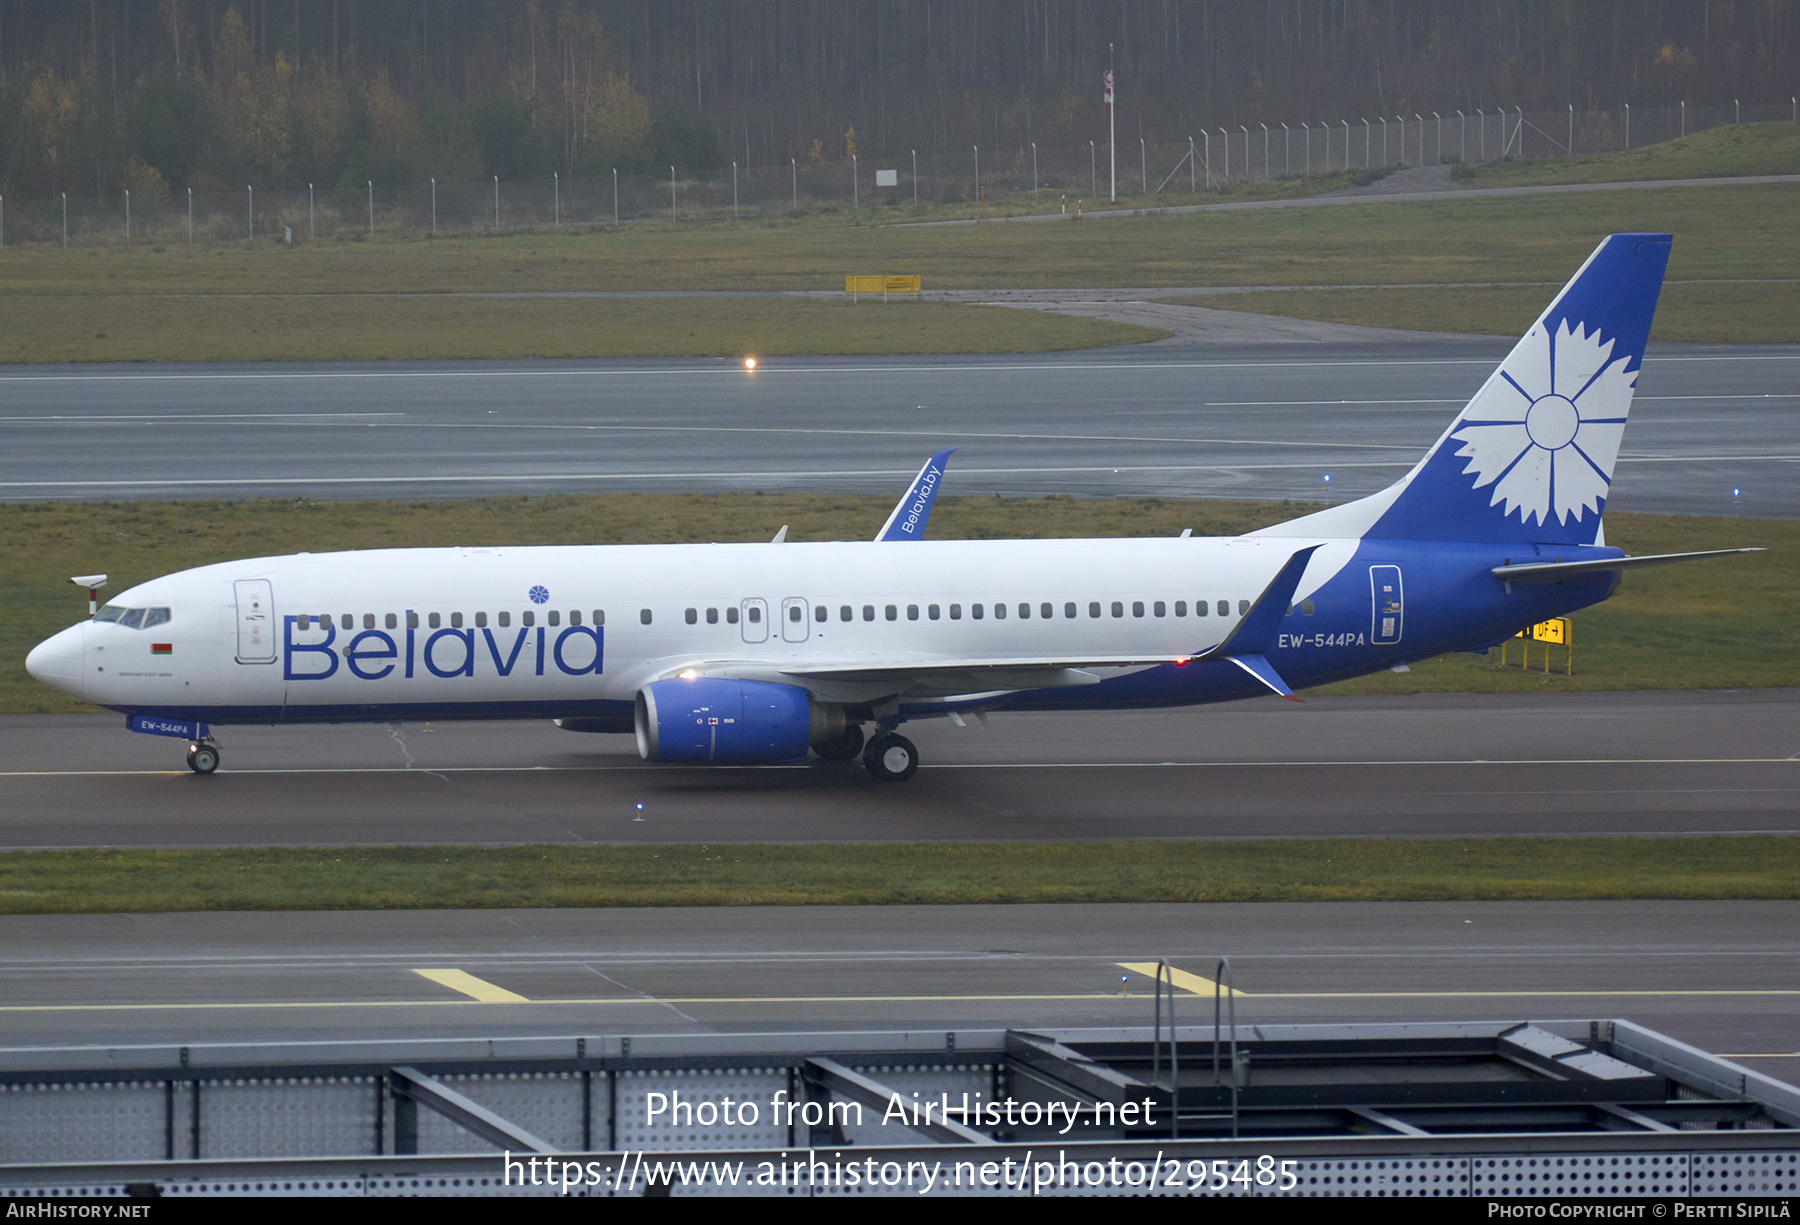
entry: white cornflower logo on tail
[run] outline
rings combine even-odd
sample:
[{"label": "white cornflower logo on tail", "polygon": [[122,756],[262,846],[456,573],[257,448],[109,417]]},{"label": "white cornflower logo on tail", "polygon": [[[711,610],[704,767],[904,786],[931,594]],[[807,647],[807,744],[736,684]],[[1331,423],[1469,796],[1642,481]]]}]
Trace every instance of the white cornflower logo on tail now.
[{"label": "white cornflower logo on tail", "polygon": [[1464,474],[1475,474],[1474,488],[1495,485],[1490,505],[1503,505],[1503,516],[1519,511],[1522,522],[1577,519],[1606,498],[1637,376],[1625,370],[1629,356],[1607,363],[1615,343],[1565,320],[1552,337],[1539,326],[1530,331],[1467,409],[1452,438],[1465,444],[1456,456],[1470,460]]}]

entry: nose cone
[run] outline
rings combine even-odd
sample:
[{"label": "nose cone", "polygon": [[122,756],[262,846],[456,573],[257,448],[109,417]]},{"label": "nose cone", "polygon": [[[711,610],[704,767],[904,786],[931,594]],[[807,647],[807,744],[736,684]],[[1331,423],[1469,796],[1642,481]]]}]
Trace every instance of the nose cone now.
[{"label": "nose cone", "polygon": [[28,654],[26,665],[28,673],[39,681],[81,697],[85,681],[84,642],[86,622],[68,628],[41,643]]}]

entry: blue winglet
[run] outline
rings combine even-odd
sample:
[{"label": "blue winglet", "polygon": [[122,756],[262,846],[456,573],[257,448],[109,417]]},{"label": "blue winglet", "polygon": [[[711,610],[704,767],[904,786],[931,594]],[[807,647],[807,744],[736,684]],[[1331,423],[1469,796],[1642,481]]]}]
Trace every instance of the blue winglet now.
[{"label": "blue winglet", "polygon": [[1235,655],[1228,657],[1230,661],[1260,681],[1275,693],[1294,701],[1302,701],[1292,691],[1263,655]]},{"label": "blue winglet", "polygon": [[1217,646],[1195,658],[1199,660],[1227,660],[1237,665],[1279,695],[1300,702],[1264,656],[1275,643],[1279,629],[1313,553],[1321,546],[1316,545],[1297,550],[1288,560],[1227,638]]},{"label": "blue winglet", "polygon": [[875,538],[875,542],[914,540],[922,539],[948,458],[957,448],[938,451],[930,456]]}]

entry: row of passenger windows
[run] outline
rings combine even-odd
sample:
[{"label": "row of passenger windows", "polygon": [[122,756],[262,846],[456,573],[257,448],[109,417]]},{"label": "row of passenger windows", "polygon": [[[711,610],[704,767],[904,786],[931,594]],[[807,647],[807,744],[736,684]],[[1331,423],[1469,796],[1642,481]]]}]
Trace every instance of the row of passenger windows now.
[{"label": "row of passenger windows", "polygon": [[[114,620],[132,629],[168,622],[169,609],[123,609],[107,605],[96,619]],[[1089,619],[1126,617],[1127,602],[1089,601],[1085,612]],[[972,603],[966,609],[970,619],[1007,619],[1010,605],[998,603]],[[1131,617],[1168,617],[1172,608],[1166,601],[1130,601]],[[1231,600],[1195,601],[1191,610],[1194,617],[1207,617],[1212,610],[1220,617],[1231,616]],[[1057,616],[1057,606],[1049,601],[1035,605],[1037,619],[1050,620]],[[1060,605],[1063,619],[1079,619],[1082,606],[1071,600]],[[443,627],[445,614],[425,613],[422,627],[436,630]],[[857,608],[846,603],[838,608],[838,620],[845,623],[857,620]],[[357,614],[341,613],[337,622],[345,632],[357,629]],[[762,607],[752,603],[742,614],[752,625],[762,622]],[[942,620],[945,607],[935,604],[923,606],[926,620]],[[1034,617],[1034,604],[1020,601],[1015,607],[1018,620]],[[859,612],[862,622],[877,621],[877,605],[863,604]],[[560,609],[544,612],[546,626],[559,627],[564,621]],[[900,619],[900,605],[885,604],[881,616],[889,622]],[[814,606],[813,620],[823,624],[831,620],[828,605]],[[359,617],[362,630],[377,629],[377,614],[367,612]],[[1172,605],[1173,616],[1181,618],[1189,616],[1189,602],[1177,599]],[[495,627],[511,628],[513,614],[503,610],[494,616]],[[948,604],[948,620],[962,620],[966,611],[962,603]],[[739,624],[740,608],[727,606],[722,612],[726,624]],[[797,604],[785,608],[789,621],[803,621],[805,609]],[[687,625],[699,624],[702,610],[689,606],[683,616]],[[407,629],[421,629],[421,614],[410,611],[404,615]],[[705,624],[718,624],[722,616],[719,607],[704,609]],[[473,628],[488,628],[490,615],[484,611],[473,613]],[[381,618],[384,629],[399,629],[399,614],[387,613]],[[585,624],[582,610],[569,610],[566,621],[571,627]],[[449,629],[465,628],[464,613],[448,613]],[[295,620],[300,631],[310,630],[315,617],[301,613]],[[905,605],[905,619],[916,622],[921,616],[921,605]],[[535,626],[536,610],[519,613],[519,626]],[[604,626],[605,610],[591,610],[591,625]],[[652,609],[640,609],[640,624],[653,624]],[[1237,600],[1237,615],[1248,614],[1250,601]],[[1313,615],[1313,601],[1301,601],[1302,615]],[[317,617],[322,628],[330,627],[331,615]]]},{"label": "row of passenger windows", "polygon": [[[431,612],[423,616],[423,627],[431,629],[443,628],[445,614]],[[358,619],[355,614],[344,613],[339,616],[338,624],[344,631],[357,629]],[[560,610],[549,610],[544,614],[546,626],[557,627],[561,625],[563,615]],[[422,619],[419,613],[410,611],[405,614],[405,624],[408,629],[421,629]],[[495,614],[494,624],[501,629],[512,626],[512,613],[504,611]],[[377,629],[377,614],[365,613],[360,617],[361,629],[370,630]],[[536,610],[528,610],[519,614],[519,625],[525,627],[536,625]],[[448,613],[448,626],[454,629],[464,628],[465,622],[463,612]],[[399,615],[389,612],[382,619],[382,627],[391,630],[399,628]],[[473,628],[489,627],[489,615],[485,611],[473,613]],[[580,610],[570,610],[567,615],[569,626],[584,625],[584,613]],[[309,631],[315,618],[309,614],[299,614],[296,619],[297,628]],[[605,624],[605,611],[596,609],[591,612],[591,625],[600,626]],[[329,628],[332,617],[328,614],[316,618],[322,628]],[[643,610],[644,623],[649,624],[649,610]]]},{"label": "row of passenger windows", "polygon": [[[980,621],[990,615],[996,620],[1016,614],[1019,619],[1055,619],[1058,606],[1048,601],[1036,604],[1021,602],[1014,606],[1003,603],[969,605],[966,611],[969,618]],[[1091,619],[1103,618],[1109,610],[1112,618],[1125,618],[1128,605],[1123,601],[1091,601],[1086,604],[1086,616]],[[1151,602],[1135,601],[1129,602],[1130,615],[1139,619],[1148,615],[1160,618],[1170,615],[1171,604],[1160,600]],[[1231,615],[1231,601],[1220,599],[1215,602],[1195,601],[1192,612],[1195,617],[1207,617],[1212,610],[1222,617]],[[1071,601],[1060,605],[1063,619],[1078,619],[1081,615],[1081,604]],[[839,622],[851,622],[857,619],[857,608],[845,603],[836,610]],[[786,607],[786,615],[792,623],[804,620],[805,608],[795,603]],[[924,617],[933,621],[942,619],[945,609],[937,604],[924,605]],[[868,623],[877,620],[877,605],[865,604],[860,607],[860,619]],[[880,615],[889,622],[900,619],[900,606],[886,603]],[[949,620],[962,620],[966,612],[963,604],[953,602],[947,606]],[[830,620],[830,607],[819,605],[813,608],[813,620],[823,624]],[[1171,607],[1176,618],[1189,616],[1188,601],[1176,600]],[[702,611],[692,607],[685,609],[684,619],[689,626],[699,623]],[[706,624],[718,624],[721,612],[717,607],[703,610]],[[906,620],[920,620],[921,605],[905,605]],[[723,611],[727,624],[737,624],[740,610],[730,606]],[[753,605],[746,612],[751,623],[761,620],[761,608]],[[1249,612],[1249,600],[1237,600],[1238,616]],[[1301,602],[1301,613],[1311,616],[1313,609],[1311,599]],[[648,609],[641,616],[645,624],[651,623]]]}]

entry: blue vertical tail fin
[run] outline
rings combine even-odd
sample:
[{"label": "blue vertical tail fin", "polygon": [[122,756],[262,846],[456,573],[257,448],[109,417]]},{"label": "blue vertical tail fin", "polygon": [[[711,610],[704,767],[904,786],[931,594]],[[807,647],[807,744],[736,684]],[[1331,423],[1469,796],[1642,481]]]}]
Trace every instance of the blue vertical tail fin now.
[{"label": "blue vertical tail fin", "polygon": [[1425,457],[1401,481],[1379,494],[1282,525],[1268,534],[1588,545],[1595,543],[1670,251],[1670,234],[1614,234],[1602,242],[1474,396]]}]

